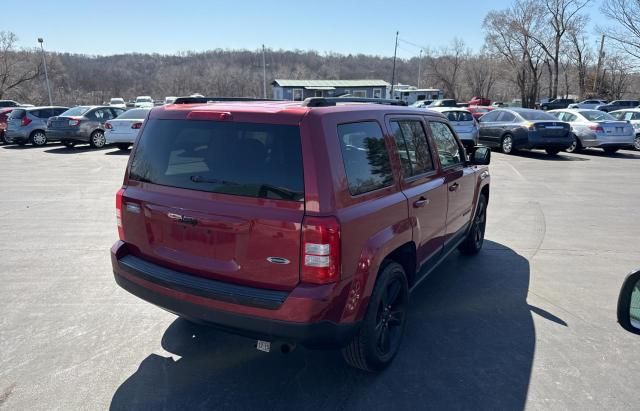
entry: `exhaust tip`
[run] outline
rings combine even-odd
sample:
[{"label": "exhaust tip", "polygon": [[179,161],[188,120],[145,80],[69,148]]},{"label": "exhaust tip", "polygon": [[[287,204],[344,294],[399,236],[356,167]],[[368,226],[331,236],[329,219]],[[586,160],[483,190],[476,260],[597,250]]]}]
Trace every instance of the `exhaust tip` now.
[{"label": "exhaust tip", "polygon": [[281,352],[284,354],[288,354],[294,351],[296,347],[296,344],[283,343],[280,348],[281,348]]}]

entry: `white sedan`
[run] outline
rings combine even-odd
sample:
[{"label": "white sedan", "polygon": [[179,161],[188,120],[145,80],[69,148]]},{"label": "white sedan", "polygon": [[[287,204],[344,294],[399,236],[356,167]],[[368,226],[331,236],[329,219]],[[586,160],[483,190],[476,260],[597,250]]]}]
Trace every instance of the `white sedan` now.
[{"label": "white sedan", "polygon": [[105,134],[106,144],[116,144],[120,150],[126,150],[133,144],[142,125],[151,108],[136,108],[125,112],[116,118],[108,121],[105,124]]},{"label": "white sedan", "polygon": [[126,110],[126,104],[123,98],[111,98],[108,106],[120,108]]},{"label": "white sedan", "polygon": [[135,108],[152,108],[154,107],[154,103],[153,99],[149,96],[137,96],[134,105]]}]

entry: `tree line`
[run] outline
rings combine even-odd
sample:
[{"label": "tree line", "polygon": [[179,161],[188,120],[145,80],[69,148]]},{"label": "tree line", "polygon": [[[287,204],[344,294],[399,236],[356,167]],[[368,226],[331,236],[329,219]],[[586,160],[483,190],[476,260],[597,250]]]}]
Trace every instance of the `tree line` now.
[{"label": "tree line", "polygon": [[[483,96],[502,101],[519,100],[523,106],[532,107],[542,98],[552,98],[571,95],[580,98],[601,97],[609,100],[636,96],[640,91],[640,77],[636,70],[640,55],[640,0],[604,0],[599,9],[609,23],[596,29],[604,36],[603,53],[585,28],[588,22],[587,10],[593,0],[515,0],[509,8],[488,12],[483,21],[485,44],[479,52],[470,50],[462,39],[454,38],[448,46],[436,49],[418,45],[419,41],[403,41],[414,48],[419,56],[397,60],[395,79],[401,83],[444,90],[445,96],[463,101],[473,96]],[[138,95],[150,95],[157,99],[200,93],[204,95],[262,97],[263,89],[262,50],[217,50],[186,52],[172,55],[139,53],[105,56],[48,52],[46,58],[54,103],[67,105],[103,103],[113,97],[133,98]],[[319,53],[314,51],[266,49],[266,76],[268,84],[275,78],[302,79],[384,79],[390,82],[393,58],[359,54]],[[18,49],[15,33],[0,32],[0,99],[12,99],[33,104],[46,104],[48,100],[44,78],[43,59],[38,49]],[[272,88],[267,85],[268,98]]]}]

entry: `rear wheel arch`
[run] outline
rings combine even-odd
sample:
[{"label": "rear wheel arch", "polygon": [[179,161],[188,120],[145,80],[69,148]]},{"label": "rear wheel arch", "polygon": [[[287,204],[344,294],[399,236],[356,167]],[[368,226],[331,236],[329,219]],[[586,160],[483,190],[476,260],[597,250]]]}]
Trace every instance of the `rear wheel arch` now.
[{"label": "rear wheel arch", "polygon": [[410,287],[414,284],[417,270],[417,260],[416,247],[415,243],[412,241],[404,244],[398,247],[386,256],[384,257],[376,275],[376,280],[378,275],[390,262],[396,262],[402,266],[406,274],[408,283]]},{"label": "rear wheel arch", "polygon": [[489,201],[490,185],[491,184],[486,184],[481,188],[480,195],[484,195],[488,205]]}]

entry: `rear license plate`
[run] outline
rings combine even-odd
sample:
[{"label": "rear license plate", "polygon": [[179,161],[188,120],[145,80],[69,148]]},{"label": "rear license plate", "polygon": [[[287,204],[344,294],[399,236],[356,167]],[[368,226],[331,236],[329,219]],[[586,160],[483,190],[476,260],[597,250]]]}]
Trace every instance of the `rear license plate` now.
[{"label": "rear license plate", "polygon": [[270,351],[270,342],[261,340],[258,340],[257,343],[256,348],[260,351],[261,351],[269,353]]}]

